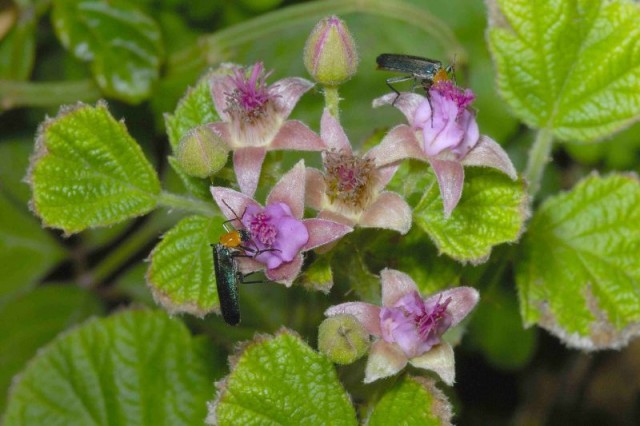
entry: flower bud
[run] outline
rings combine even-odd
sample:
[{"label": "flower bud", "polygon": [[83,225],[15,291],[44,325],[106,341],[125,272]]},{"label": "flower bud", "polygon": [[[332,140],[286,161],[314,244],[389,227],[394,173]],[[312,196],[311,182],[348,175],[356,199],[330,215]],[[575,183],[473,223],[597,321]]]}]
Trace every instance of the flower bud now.
[{"label": "flower bud", "polygon": [[328,357],[333,362],[339,364],[349,364],[359,359],[368,351],[370,344],[369,334],[363,325],[359,322],[355,316],[348,314],[342,314],[330,317],[323,321],[319,327],[318,345],[318,349]]},{"label": "flower bud", "polygon": [[218,172],[226,164],[229,150],[228,145],[209,127],[205,125],[192,129],[183,136],[177,149],[177,159],[186,174],[191,176],[205,178]]},{"label": "flower bud", "polygon": [[321,20],[314,28],[306,42],[304,53],[304,63],[309,73],[317,82],[327,86],[336,86],[350,79],[356,72],[358,61],[355,43],[345,23],[336,16],[331,16]]}]

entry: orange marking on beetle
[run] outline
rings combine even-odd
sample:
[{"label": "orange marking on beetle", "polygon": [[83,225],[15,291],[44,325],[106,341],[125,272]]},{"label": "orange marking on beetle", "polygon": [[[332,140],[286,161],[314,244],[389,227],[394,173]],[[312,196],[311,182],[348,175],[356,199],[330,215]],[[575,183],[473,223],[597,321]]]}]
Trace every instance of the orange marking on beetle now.
[{"label": "orange marking on beetle", "polygon": [[228,248],[235,248],[239,247],[242,243],[242,238],[240,234],[237,230],[233,230],[224,234],[220,238],[219,243],[223,245]]},{"label": "orange marking on beetle", "polygon": [[443,68],[440,68],[436,73],[433,78],[433,82],[436,83],[445,81],[450,80],[450,77],[447,71]]}]

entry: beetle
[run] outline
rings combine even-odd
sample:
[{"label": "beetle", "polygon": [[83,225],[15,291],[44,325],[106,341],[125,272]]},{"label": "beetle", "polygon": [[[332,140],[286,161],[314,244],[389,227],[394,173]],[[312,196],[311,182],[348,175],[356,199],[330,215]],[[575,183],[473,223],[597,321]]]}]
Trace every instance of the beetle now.
[{"label": "beetle", "polygon": [[407,75],[397,77],[393,77],[386,79],[386,83],[396,95],[392,104],[393,106],[401,94],[392,84],[410,80],[414,80],[417,86],[422,86],[428,96],[429,89],[435,82],[450,80],[454,72],[454,64],[444,67],[441,61],[427,58],[409,55],[384,53],[379,55],[376,59],[377,69],[402,73]]},{"label": "beetle", "polygon": [[[238,288],[239,284],[261,283],[264,281],[244,281],[246,275],[240,271],[236,258],[243,257],[254,258],[260,254],[269,251],[279,251],[279,249],[268,248],[260,250],[252,239],[250,231],[245,228],[227,227],[230,222],[237,221],[242,225],[241,217],[234,211],[225,200],[221,200],[235,217],[222,223],[226,233],[221,236],[217,244],[211,244],[213,255],[214,271],[221,312],[224,320],[230,325],[237,325],[240,321],[239,292]],[[256,248],[248,247],[251,242]]]}]

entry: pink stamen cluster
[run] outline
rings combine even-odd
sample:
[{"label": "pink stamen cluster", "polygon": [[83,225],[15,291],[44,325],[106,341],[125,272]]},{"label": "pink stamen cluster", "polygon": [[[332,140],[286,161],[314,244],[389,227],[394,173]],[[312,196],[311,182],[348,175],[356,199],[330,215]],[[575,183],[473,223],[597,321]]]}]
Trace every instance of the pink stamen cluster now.
[{"label": "pink stamen cluster", "polygon": [[446,329],[441,331],[444,332],[449,326],[450,320],[449,322],[446,312],[447,307],[451,301],[451,298],[448,298],[441,304],[441,296],[435,303],[434,307],[428,307],[425,302],[422,306],[421,312],[413,317],[419,333],[427,342],[435,338],[439,338],[441,328],[446,325]]},{"label": "pink stamen cluster", "polygon": [[375,181],[375,166],[373,160],[369,158],[362,158],[351,154],[342,150],[338,152],[332,151],[326,152],[324,157],[326,191],[327,195],[332,202],[338,200],[351,209],[363,209],[367,204],[372,196],[371,191]]},{"label": "pink stamen cluster", "polygon": [[271,217],[263,212],[261,212],[254,215],[251,219],[249,229],[253,238],[257,240],[266,247],[272,247],[276,240],[277,234],[277,230],[275,226],[271,224]]},{"label": "pink stamen cluster", "polygon": [[475,96],[472,90],[468,89],[463,90],[455,85],[451,80],[445,80],[443,81],[439,81],[432,86],[431,90],[434,90],[440,93],[440,95],[453,101],[461,111],[468,107],[475,99]]},{"label": "pink stamen cluster", "polygon": [[244,68],[237,68],[233,70],[233,76],[229,77],[231,85],[234,89],[230,92],[225,93],[227,102],[227,107],[225,111],[231,114],[235,113],[239,113],[243,120],[251,122],[262,116],[265,112],[268,103],[272,97],[269,92],[266,80],[270,73],[264,74],[264,67],[262,63],[258,62],[252,68],[251,72],[247,78]]}]

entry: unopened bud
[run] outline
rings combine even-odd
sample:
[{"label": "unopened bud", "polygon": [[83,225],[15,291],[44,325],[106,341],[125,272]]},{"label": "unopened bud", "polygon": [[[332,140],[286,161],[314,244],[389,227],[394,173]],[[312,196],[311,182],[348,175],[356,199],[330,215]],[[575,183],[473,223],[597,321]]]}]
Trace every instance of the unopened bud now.
[{"label": "unopened bud", "polygon": [[339,364],[350,364],[362,357],[368,351],[370,344],[369,334],[363,325],[359,322],[355,316],[347,314],[342,314],[327,318],[319,325],[318,349],[328,357],[333,362]]},{"label": "unopened bud", "polygon": [[209,127],[204,125],[195,128],[186,133],[182,138],[177,149],[177,159],[186,174],[191,176],[205,178],[217,173],[226,164],[229,150],[227,144]]},{"label": "unopened bud", "polygon": [[304,63],[309,73],[317,82],[327,86],[336,86],[348,80],[355,74],[358,63],[358,57],[355,43],[345,23],[336,16],[331,16],[321,20],[314,28],[306,42],[304,53]]}]

